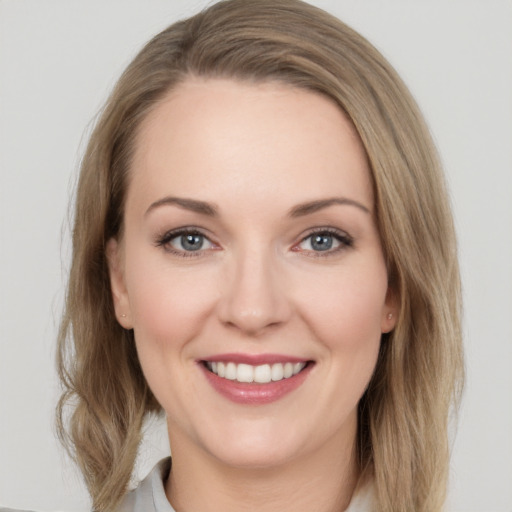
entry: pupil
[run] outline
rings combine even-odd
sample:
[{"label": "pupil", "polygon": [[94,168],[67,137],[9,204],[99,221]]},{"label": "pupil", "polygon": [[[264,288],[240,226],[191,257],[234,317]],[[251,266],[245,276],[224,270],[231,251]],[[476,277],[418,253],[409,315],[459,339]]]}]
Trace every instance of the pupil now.
[{"label": "pupil", "polygon": [[329,250],[332,247],[333,241],[332,235],[326,234],[320,234],[318,235],[314,235],[312,241],[312,247],[314,250],[321,251]]},{"label": "pupil", "polygon": [[182,245],[185,250],[195,251],[200,249],[202,245],[202,235],[194,234],[189,234],[187,235],[182,235],[181,240]]}]

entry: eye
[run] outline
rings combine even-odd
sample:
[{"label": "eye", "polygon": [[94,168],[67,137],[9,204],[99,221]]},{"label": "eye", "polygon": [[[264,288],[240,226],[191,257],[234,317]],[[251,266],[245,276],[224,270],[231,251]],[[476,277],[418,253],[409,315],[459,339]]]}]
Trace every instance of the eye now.
[{"label": "eye", "polygon": [[333,247],[337,247],[338,242],[331,233],[318,233],[309,236],[303,243],[306,247],[303,247],[308,250],[321,251],[326,251],[332,249]]},{"label": "eye", "polygon": [[170,252],[182,256],[186,256],[199,255],[203,251],[214,248],[214,244],[203,234],[197,230],[187,229],[182,229],[169,232],[158,240],[156,245],[163,247]]},{"label": "eye", "polygon": [[323,229],[314,232],[305,237],[298,245],[294,247],[294,250],[299,251],[303,251],[313,253],[318,253],[314,255],[321,255],[321,253],[331,254],[352,246],[353,242],[352,238],[347,234],[337,230],[329,230]]},{"label": "eye", "polygon": [[211,244],[204,235],[197,233],[190,233],[186,234],[183,234],[176,236],[169,241],[171,246],[178,250],[191,251],[196,251],[208,248]]}]

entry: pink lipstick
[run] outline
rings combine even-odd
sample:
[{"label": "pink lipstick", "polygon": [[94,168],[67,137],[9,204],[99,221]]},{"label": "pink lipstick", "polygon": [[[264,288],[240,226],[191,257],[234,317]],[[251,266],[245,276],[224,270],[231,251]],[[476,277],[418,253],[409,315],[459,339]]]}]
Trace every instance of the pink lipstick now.
[{"label": "pink lipstick", "polygon": [[254,405],[270,403],[277,400],[298,388],[305,381],[315,362],[295,357],[273,354],[250,355],[244,354],[223,354],[213,356],[198,362],[205,376],[212,387],[219,393],[230,400],[237,403]]}]

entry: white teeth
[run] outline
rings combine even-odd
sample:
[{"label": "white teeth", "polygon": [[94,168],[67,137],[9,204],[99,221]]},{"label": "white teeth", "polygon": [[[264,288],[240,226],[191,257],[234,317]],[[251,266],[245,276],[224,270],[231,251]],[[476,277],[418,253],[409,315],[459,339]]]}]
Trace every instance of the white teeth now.
[{"label": "white teeth", "polygon": [[206,362],[207,368],[220,377],[230,380],[235,380],[242,383],[268,383],[272,381],[276,382],[290,377],[297,374],[306,366],[306,362],[294,363],[289,362],[285,363],[276,363],[272,365],[266,364],[255,366],[247,364],[237,364],[233,362]]},{"label": "white teeth", "polygon": [[272,366],[271,373],[271,377],[272,381],[278,381],[283,379],[284,375],[284,368],[282,364],[275,364]]},{"label": "white teeth", "polygon": [[234,362],[230,362],[226,364],[225,378],[231,380],[236,380],[237,376],[237,366]]},{"label": "white teeth", "polygon": [[298,373],[304,368],[305,364],[303,363],[295,363],[293,367],[293,373],[294,375]]},{"label": "white teeth", "polygon": [[248,383],[253,382],[254,378],[254,371],[252,366],[251,365],[243,364],[239,364],[237,368],[237,375],[236,380],[240,382],[246,382]]},{"label": "white teeth", "polygon": [[271,369],[270,365],[266,364],[258,366],[256,366],[254,372],[254,381],[258,383],[267,383],[271,381]]}]

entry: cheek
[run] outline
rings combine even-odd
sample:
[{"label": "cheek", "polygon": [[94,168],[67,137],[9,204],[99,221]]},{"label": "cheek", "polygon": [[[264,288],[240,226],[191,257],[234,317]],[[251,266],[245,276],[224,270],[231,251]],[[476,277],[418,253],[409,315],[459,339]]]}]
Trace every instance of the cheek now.
[{"label": "cheek", "polygon": [[340,423],[346,421],[349,415],[355,415],[357,406],[372,377],[378,357],[381,339],[381,321],[387,290],[387,276],[385,267],[379,264],[360,266],[348,265],[317,275],[305,282],[309,291],[309,297],[298,304],[304,322],[312,332],[313,337],[321,344],[322,349],[319,353],[319,371],[322,377],[322,394],[310,398],[318,415],[322,415],[323,421],[322,428],[327,432],[339,429]]},{"label": "cheek", "polygon": [[308,284],[308,288],[313,291],[309,294],[307,302],[302,302],[301,309],[308,320],[308,324],[314,329],[317,337],[332,350],[341,350],[354,353],[369,350],[373,353],[377,350],[380,343],[382,318],[384,312],[387,289],[387,276],[385,266],[378,264],[355,268],[340,269],[339,272],[331,272],[322,279],[317,279]]},{"label": "cheek", "polygon": [[[132,260],[127,262],[127,270],[126,275],[131,277],[127,283],[131,313],[138,356],[146,379],[157,400],[166,411],[185,409],[187,402],[193,399],[197,383],[192,378],[190,372],[182,372],[183,365],[192,366],[195,360],[191,355],[194,349],[194,340],[203,327],[214,299],[211,294],[204,293],[215,289],[213,284],[205,281],[209,279],[208,275],[196,275],[202,273],[198,269],[182,271],[171,270],[168,264],[158,258],[138,257],[132,253]],[[180,394],[173,391],[181,390]]]},{"label": "cheek", "polygon": [[180,348],[199,331],[211,308],[214,301],[215,283],[211,283],[211,273],[203,272],[199,267],[176,270],[169,266],[164,257],[147,257],[141,254],[133,257],[131,261],[127,261],[126,275],[130,277],[127,286],[134,329],[138,343],[142,348],[166,350]]}]

